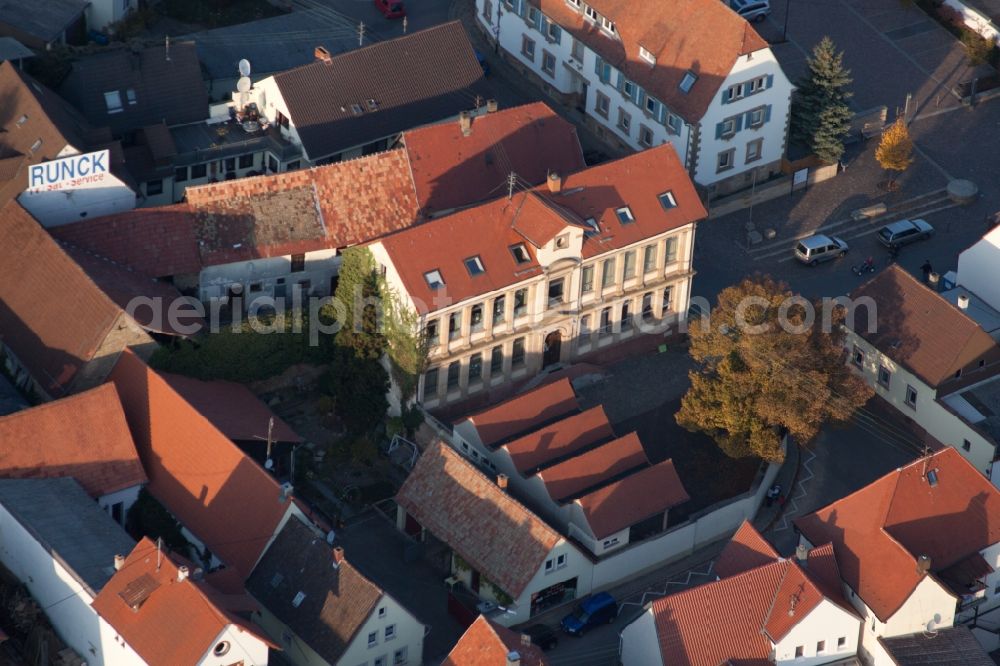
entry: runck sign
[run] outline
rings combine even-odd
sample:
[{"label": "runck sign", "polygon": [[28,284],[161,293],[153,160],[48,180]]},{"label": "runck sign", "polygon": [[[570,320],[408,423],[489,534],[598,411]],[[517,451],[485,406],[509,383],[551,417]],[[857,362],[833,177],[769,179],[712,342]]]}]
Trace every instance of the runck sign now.
[{"label": "runck sign", "polygon": [[29,172],[29,192],[40,192],[70,189],[81,189],[97,187],[103,184],[110,177],[108,149],[91,153],[76,155],[31,166]]}]

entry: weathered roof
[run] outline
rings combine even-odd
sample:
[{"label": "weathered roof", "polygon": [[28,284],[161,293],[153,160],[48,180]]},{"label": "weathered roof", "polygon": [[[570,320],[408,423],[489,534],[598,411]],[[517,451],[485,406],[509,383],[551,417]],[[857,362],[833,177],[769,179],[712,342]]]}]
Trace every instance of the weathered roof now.
[{"label": "weathered roof", "polygon": [[[71,64],[71,69],[58,91],[79,110],[93,126],[108,126],[115,136],[160,123],[175,125],[202,121],[209,116],[208,92],[202,78],[197,51],[193,41],[171,41],[168,52],[165,44],[150,45],[136,52],[126,47],[78,57]],[[111,113],[104,96],[117,91],[121,105],[119,111]]]},{"label": "weathered roof", "polygon": [[774,549],[752,525],[749,521],[744,520],[718,557],[713,566],[713,572],[721,578],[739,574],[774,561],[780,557]]},{"label": "weathered roof", "polygon": [[521,184],[537,185],[545,182],[549,172],[567,174],[585,168],[582,149],[574,126],[560,117],[542,101],[473,117],[468,132],[464,134],[457,120],[410,130],[403,134],[403,143],[408,156],[421,209],[427,213],[444,211],[502,196],[506,193],[509,174],[513,171]]},{"label": "weathered roof", "polygon": [[547,492],[554,501],[563,503],[580,496],[592,489],[648,465],[648,461],[641,442],[634,431],[622,437],[615,439],[577,455],[573,456],[538,473],[544,484]]},{"label": "weathered roof", "polygon": [[443,662],[441,666],[503,666],[509,653],[517,652],[520,657],[520,666],[544,666],[548,663],[540,649],[532,645],[523,643],[519,634],[480,615],[465,632]]},{"label": "weathered roof", "polygon": [[546,384],[472,415],[467,418],[474,426],[484,446],[494,448],[514,438],[534,431],[544,425],[579,411],[579,405],[569,379],[562,379],[556,382]]},{"label": "weathered roof", "polygon": [[424,452],[396,496],[396,502],[424,527],[447,544],[473,567],[516,599],[541,567],[546,557],[561,540],[559,534],[446,445],[440,442]]},{"label": "weathered roof", "polygon": [[54,559],[62,563],[91,596],[96,596],[114,574],[114,556],[129,551],[135,543],[116,522],[71,478],[53,478],[49,479],[0,479],[0,503],[40,544]]},{"label": "weathered roof", "polygon": [[[572,8],[563,0],[539,0],[538,4],[544,14],[591,48],[620,71],[689,122],[699,122],[739,57],[768,47],[767,42],[726,4],[717,0],[674,0],[669,3],[636,2],[632,0],[589,0],[586,4],[614,23],[618,38],[607,35],[598,24],[584,19],[583,13]],[[698,77],[688,93],[681,91],[680,84],[689,69]],[[653,67],[638,55],[640,46],[655,55],[656,63]]]},{"label": "weathered roof", "polygon": [[383,592],[345,559],[337,567],[330,546],[300,521],[293,518],[286,523],[257,566],[247,583],[247,589],[256,600],[307,645],[329,663],[334,665],[342,657],[383,596]]},{"label": "weathered roof", "polygon": [[936,387],[954,376],[955,372],[986,353],[997,348],[996,342],[969,316],[923,284],[898,265],[893,265],[853,291],[850,297],[855,300],[865,297],[873,299],[877,307],[875,332],[868,332],[869,309],[858,307],[855,311],[855,332],[883,353],[915,374],[932,387]]},{"label": "weathered roof", "polygon": [[0,0],[0,24],[8,26],[17,34],[29,36],[45,43],[58,41],[63,32],[82,16],[86,8],[90,3],[84,0],[49,0],[33,3],[22,0]]},{"label": "weathered roof", "polygon": [[178,570],[184,561],[178,561],[167,551],[159,549],[149,538],[143,538],[126,558],[123,567],[117,571],[92,604],[93,608],[144,661],[152,666],[197,663],[212,650],[218,637],[226,627],[232,625],[237,636],[246,634],[254,639],[270,644],[252,624],[236,617],[215,602],[219,595],[206,582],[192,580],[190,571],[185,580],[178,580]]},{"label": "weathered roof", "polygon": [[883,622],[888,620],[902,605],[923,578],[917,569],[917,558],[922,555],[931,558],[930,572],[936,574],[1000,541],[1000,491],[953,448],[949,447],[896,470],[850,495],[796,521],[796,525],[811,543],[832,543],[840,566],[842,577]]},{"label": "weathered roof", "polygon": [[980,644],[967,626],[959,625],[930,632],[922,632],[889,638],[879,637],[879,641],[897,666],[995,666],[994,662]]},{"label": "weathered roof", "polygon": [[510,456],[516,470],[520,473],[526,475],[555,463],[603,441],[608,441],[615,436],[602,406],[598,406],[551,423],[509,442],[503,446]]},{"label": "weathered roof", "polygon": [[[273,76],[300,139],[312,161],[401,132],[414,126],[438,121],[457,115],[460,111],[473,108],[483,74],[461,22],[455,21],[334,56],[327,62],[318,61]],[[375,111],[370,109],[368,100],[374,100]]]},{"label": "weathered roof", "polygon": [[29,478],[72,477],[94,498],[144,483],[146,478],[128,427],[115,387],[108,383],[93,389],[0,418],[0,478]]},{"label": "weathered roof", "polygon": [[574,500],[582,507],[584,515],[596,538],[601,539],[643,520],[663,512],[688,500],[689,496],[678,475],[672,461],[668,459],[613,482]]}]

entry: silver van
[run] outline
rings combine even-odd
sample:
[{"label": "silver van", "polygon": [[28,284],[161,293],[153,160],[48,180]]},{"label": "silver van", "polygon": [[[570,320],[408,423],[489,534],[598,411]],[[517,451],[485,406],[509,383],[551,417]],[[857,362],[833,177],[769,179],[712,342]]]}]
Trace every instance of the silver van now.
[{"label": "silver van", "polygon": [[845,256],[849,249],[848,244],[838,237],[818,234],[802,239],[796,246],[794,252],[795,257],[802,263],[813,266],[820,262]]},{"label": "silver van", "polygon": [[759,22],[764,20],[771,12],[769,0],[730,0],[730,7],[740,16],[749,22]]}]

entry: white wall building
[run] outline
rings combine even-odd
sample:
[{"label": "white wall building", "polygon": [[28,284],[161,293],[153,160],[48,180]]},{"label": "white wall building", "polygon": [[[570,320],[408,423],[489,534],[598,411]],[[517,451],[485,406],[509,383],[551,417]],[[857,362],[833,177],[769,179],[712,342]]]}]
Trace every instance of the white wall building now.
[{"label": "white wall building", "polygon": [[28,187],[18,198],[19,203],[46,227],[50,227],[133,209],[136,204],[136,193],[111,170],[111,158],[109,150],[83,154],[75,146],[67,145],[59,153],[56,160],[29,166]]}]

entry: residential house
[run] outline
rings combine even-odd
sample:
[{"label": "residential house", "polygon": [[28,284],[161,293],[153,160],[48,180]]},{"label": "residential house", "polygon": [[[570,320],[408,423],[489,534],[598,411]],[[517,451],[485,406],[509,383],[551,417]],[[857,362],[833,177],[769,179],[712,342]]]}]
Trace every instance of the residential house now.
[{"label": "residential house", "polygon": [[282,137],[302,149],[304,164],[318,165],[382,151],[393,146],[401,132],[417,126],[457,117],[460,112],[486,106],[483,72],[461,23],[455,21],[334,56],[324,48],[317,48],[315,62],[258,80],[248,93],[233,93],[237,113],[256,113],[268,123],[278,128]]},{"label": "residential house", "polygon": [[933,664],[933,666],[994,666],[995,662],[984,650],[970,630],[962,625],[953,627],[915,633],[907,636],[879,639],[880,645],[891,658],[892,666],[924,666]]},{"label": "residential house", "polygon": [[133,549],[134,540],[102,510],[73,478],[51,478],[47,479],[4,479],[0,480],[0,562],[12,576],[23,584],[62,640],[87,663],[103,664],[130,663],[128,658],[121,659],[114,630],[102,621],[90,605],[115,574],[116,557]]},{"label": "residential house", "polygon": [[[86,0],[48,0],[42,3],[23,2],[19,0],[3,0],[0,4],[0,36],[13,37],[25,45],[33,49],[46,50],[56,45],[71,44],[82,44],[86,42],[86,14],[90,3]],[[99,4],[109,0],[96,0]]]},{"label": "residential house", "polygon": [[131,436],[115,387],[110,384],[103,384],[93,389],[0,418],[0,478],[47,478],[70,477],[76,480],[88,495],[120,525],[124,525],[125,516],[138,497],[139,491],[147,479]]},{"label": "residential house", "polygon": [[127,556],[117,555],[112,575],[92,602],[92,607],[113,633],[114,643],[105,645],[104,664],[147,664],[151,666],[172,666],[178,664],[197,664],[205,666],[228,666],[234,664],[249,666],[265,666],[268,662],[268,650],[272,645],[259,629],[226,606],[228,599],[206,583],[199,568],[192,570],[183,558],[178,558],[149,538],[143,538]]},{"label": "residential house", "polygon": [[88,275],[16,201],[10,201],[0,211],[0,229],[5,242],[0,247],[0,339],[5,364],[18,385],[45,399],[60,397],[92,387],[103,382],[123,348],[135,348],[141,355],[148,355],[157,346],[151,334],[168,330],[147,328],[110,299]]},{"label": "residential house", "polygon": [[553,173],[545,186],[528,189],[395,233],[369,246],[391,285],[420,316],[420,324],[428,340],[430,366],[421,379],[416,398],[428,409],[473,398],[486,400],[492,389],[519,379],[527,379],[546,367],[579,359],[589,353],[648,332],[662,333],[670,325],[684,320],[689,304],[695,224],[707,214],[673,149],[667,145],[564,176]]},{"label": "residential house", "polygon": [[192,545],[191,552],[182,554],[205,568],[209,575],[223,567],[233,570],[240,583],[247,578],[264,552],[286,521],[295,515],[305,520],[305,515],[292,496],[290,484],[283,485],[245,454],[162,378],[135,355],[127,352],[121,355],[110,376],[118,390],[132,435],[149,479],[148,490],[181,524],[183,534]]},{"label": "residential house", "polygon": [[425,451],[397,494],[397,528],[421,540],[428,532],[451,548],[451,582],[456,585],[460,583],[480,600],[478,608],[491,619],[506,626],[521,623],[549,608],[585,595],[591,591],[592,565],[590,559],[569,540],[561,535],[448,446],[440,442]]},{"label": "residential house", "polygon": [[253,618],[283,649],[283,657],[293,664],[305,666],[418,665],[423,663],[423,641],[428,628],[417,620],[408,610],[364,576],[347,560],[342,547],[331,548],[324,537],[294,518],[286,523],[258,564],[247,583],[248,592],[261,605]]},{"label": "residential house", "polygon": [[830,545],[812,550],[804,560],[782,559],[749,523],[743,523],[716,561],[719,580],[658,598],[645,606],[644,612],[621,631],[620,652],[622,666],[717,666],[721,664],[761,664],[815,666],[822,664],[859,666],[856,655],[861,621],[840,590],[838,566]]},{"label": "residential house", "polygon": [[[989,316],[989,308],[978,303],[972,308],[972,294],[953,293],[953,302],[924,285],[900,267],[892,266],[852,292],[852,317],[848,319],[845,343],[849,354],[849,362],[880,396],[942,443],[954,447],[985,475],[991,474],[1000,432],[1000,423],[989,409],[989,405],[1000,406],[1000,348],[996,341],[1000,334],[1000,313]],[[997,321],[992,337],[980,321]]]},{"label": "residential house", "polygon": [[954,276],[954,282],[983,301],[994,310],[1000,310],[1000,283],[997,279],[998,272],[997,262],[1000,257],[1000,226],[997,226],[983,236],[983,238],[959,254],[957,272]]},{"label": "residential house", "polygon": [[718,0],[685,0],[668,3],[638,3],[625,0],[476,0],[476,24],[514,66],[553,98],[584,111],[588,125],[610,144],[625,149],[640,150],[671,143],[695,182],[716,194],[746,188],[779,172],[785,150],[792,86],[767,43],[746,21]]},{"label": "residential house", "polygon": [[[563,379],[522,394],[467,418],[455,425],[453,446],[464,456],[494,472],[536,512],[598,557],[666,532],[671,509],[690,499],[670,459],[651,464],[635,431],[618,438],[601,406],[581,410],[569,380]],[[666,554],[662,548],[657,548],[660,557]]]},{"label": "residential house", "polygon": [[996,648],[995,619],[986,612],[1000,606],[1000,497],[1000,492],[955,449],[949,447],[899,468],[850,495],[795,521],[804,548],[832,542],[847,597],[863,619],[861,657],[875,666],[894,664],[879,640],[946,629],[958,622],[986,628],[984,632],[976,629],[977,638],[991,650]]},{"label": "residential house", "polygon": [[548,662],[539,648],[532,645],[530,640],[480,615],[466,631],[444,661],[442,666],[546,666]]}]

